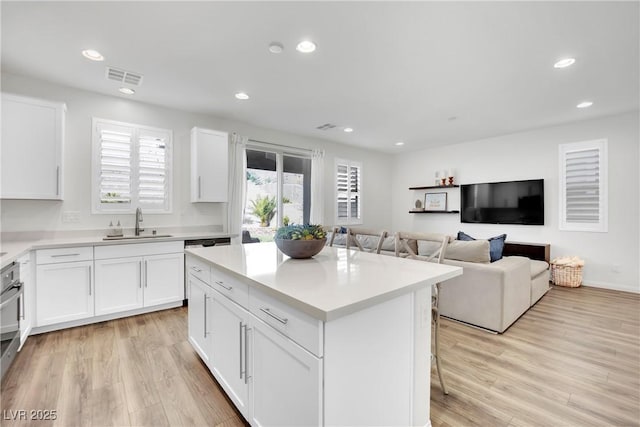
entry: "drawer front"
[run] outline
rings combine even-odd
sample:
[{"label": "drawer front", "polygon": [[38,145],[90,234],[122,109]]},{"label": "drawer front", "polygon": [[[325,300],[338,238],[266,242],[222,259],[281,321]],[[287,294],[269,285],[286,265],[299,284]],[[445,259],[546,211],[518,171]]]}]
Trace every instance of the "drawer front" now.
[{"label": "drawer front", "polygon": [[199,279],[209,285],[211,284],[211,269],[209,264],[199,259],[192,256],[187,255],[186,262],[186,267],[187,273]]},{"label": "drawer front", "polygon": [[69,248],[43,249],[36,251],[36,261],[37,265],[62,263],[66,262],[85,261],[92,261],[94,256],[93,247],[71,247]]},{"label": "drawer front", "polygon": [[241,306],[245,308],[249,308],[249,292],[248,285],[212,266],[211,271],[211,286],[227,297]]},{"label": "drawer front", "polygon": [[322,358],[323,352],[323,325],[321,321],[310,316],[254,288],[251,288],[249,305],[251,313],[317,356]]},{"label": "drawer front", "polygon": [[183,252],[184,250],[183,241],[170,241],[172,242],[142,243],[127,243],[99,246],[95,246],[95,259],[101,259],[120,258],[129,257],[154,255]]}]

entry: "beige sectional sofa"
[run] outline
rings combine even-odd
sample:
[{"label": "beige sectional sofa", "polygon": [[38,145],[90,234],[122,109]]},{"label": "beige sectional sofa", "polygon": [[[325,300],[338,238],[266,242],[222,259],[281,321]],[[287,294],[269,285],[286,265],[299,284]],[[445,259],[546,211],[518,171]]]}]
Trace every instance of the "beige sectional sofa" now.
[{"label": "beige sectional sofa", "polygon": [[440,311],[441,315],[493,331],[502,333],[545,294],[549,288],[548,264],[544,261],[539,261],[517,256],[508,256],[492,263],[477,263],[445,259],[445,264],[463,267],[463,275],[446,281],[441,285],[440,298]]},{"label": "beige sectional sofa", "polygon": [[[534,260],[519,256],[508,256],[489,264],[489,245],[487,241],[462,242],[452,239],[445,255],[445,264],[463,267],[463,275],[446,281],[441,286],[439,307],[441,315],[495,332],[502,333],[543,296],[549,289],[549,266],[547,262]],[[389,255],[395,255],[395,238],[391,236],[384,240],[381,253]],[[364,248],[371,248],[376,246],[378,239],[371,237],[363,237],[360,241]],[[344,246],[346,235],[337,233],[334,240],[334,246]]]}]

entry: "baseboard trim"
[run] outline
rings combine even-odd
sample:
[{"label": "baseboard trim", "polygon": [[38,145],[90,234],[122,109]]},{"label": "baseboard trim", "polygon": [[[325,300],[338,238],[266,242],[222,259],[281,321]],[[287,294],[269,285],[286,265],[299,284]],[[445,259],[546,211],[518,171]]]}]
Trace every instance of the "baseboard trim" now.
[{"label": "baseboard trim", "polygon": [[588,283],[583,283],[583,285],[581,286],[599,288],[614,290],[627,292],[639,294],[640,292],[640,288],[632,288],[625,286],[613,283],[603,282],[595,282],[591,281]]},{"label": "baseboard trim", "polygon": [[183,306],[183,301],[181,300],[175,302],[167,303],[151,307],[147,307],[118,313],[114,313],[105,315],[95,316],[89,318],[38,327],[33,327],[29,335],[34,335],[64,329],[96,323],[121,318],[133,316],[173,308]]}]

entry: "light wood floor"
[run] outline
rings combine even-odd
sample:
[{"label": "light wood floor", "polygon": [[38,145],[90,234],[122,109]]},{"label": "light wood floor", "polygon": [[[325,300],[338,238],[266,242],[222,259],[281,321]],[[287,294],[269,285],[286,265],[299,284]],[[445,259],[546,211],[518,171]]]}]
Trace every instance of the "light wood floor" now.
[{"label": "light wood floor", "polygon": [[[450,393],[447,397],[441,393],[436,372],[432,370],[431,417],[433,426],[640,426],[640,295],[589,288],[568,289],[555,288],[502,335],[495,335],[447,320],[442,321],[442,356]],[[0,405],[6,419],[10,410],[52,409],[57,411],[57,421],[14,422],[2,419],[2,425],[62,425],[66,426],[147,425],[151,426],[174,425],[244,426],[243,421],[187,342],[186,308],[171,310],[30,337],[2,382]]]},{"label": "light wood floor", "polygon": [[443,395],[433,369],[431,384],[431,418],[433,426],[636,426],[640,425],[640,295],[585,287],[573,289],[553,287],[541,300],[502,335],[494,335],[451,321],[443,320],[441,324],[441,353],[450,395]]},{"label": "light wood floor", "polygon": [[2,382],[1,402],[4,418],[11,418],[9,410],[57,410],[57,421],[12,422],[3,418],[2,425],[119,426],[217,426],[224,427],[245,426],[244,422],[187,341],[187,308],[178,308],[169,310],[34,336],[29,338]]}]

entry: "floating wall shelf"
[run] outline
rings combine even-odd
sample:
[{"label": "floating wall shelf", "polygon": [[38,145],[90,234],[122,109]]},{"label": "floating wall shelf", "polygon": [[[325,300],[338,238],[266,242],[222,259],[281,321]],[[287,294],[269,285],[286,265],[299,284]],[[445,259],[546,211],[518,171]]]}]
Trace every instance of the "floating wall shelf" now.
[{"label": "floating wall shelf", "polygon": [[418,190],[437,189],[445,189],[458,188],[461,186],[457,185],[448,185],[444,186],[425,186],[409,187],[409,190]]},{"label": "floating wall shelf", "polygon": [[457,214],[461,212],[458,210],[442,211],[424,210],[420,211],[414,210],[410,210],[409,213],[416,214]]}]

